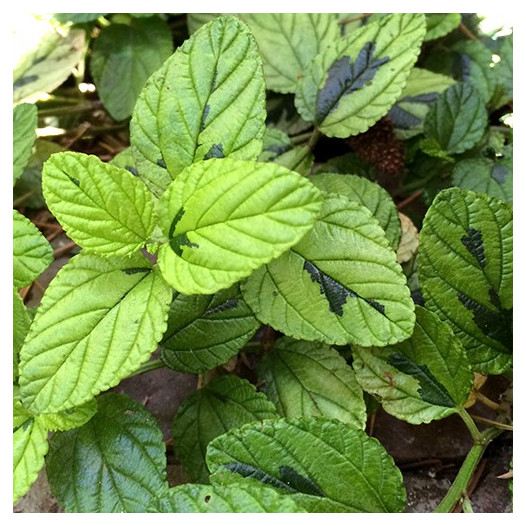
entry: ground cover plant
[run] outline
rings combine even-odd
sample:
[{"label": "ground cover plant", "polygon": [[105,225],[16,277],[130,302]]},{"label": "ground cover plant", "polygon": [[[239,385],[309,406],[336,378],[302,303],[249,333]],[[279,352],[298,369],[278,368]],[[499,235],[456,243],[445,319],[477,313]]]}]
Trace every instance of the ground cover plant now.
[{"label": "ground cover plant", "polygon": [[[407,13],[319,14],[62,14],[33,16],[34,47],[21,50],[13,81],[13,502],[20,501],[44,469],[54,498],[65,512],[213,513],[218,512],[405,512],[408,508],[405,473],[370,429],[379,411],[417,427],[451,417],[469,431],[470,448],[434,512],[474,511],[469,497],[487,447],[512,431],[512,100],[512,35],[485,34],[476,15]],[[174,411],[168,439],[164,436],[155,413],[116,387],[164,369],[195,375],[198,385]],[[70,255],[45,288],[38,281],[58,256]],[[176,456],[185,482],[169,481],[167,457]],[[501,482],[511,503],[511,457]],[[59,233],[67,234],[68,245],[54,250],[49,242]],[[495,379],[499,388],[493,400],[482,391]],[[488,406],[492,418],[477,415],[473,404]],[[41,288],[38,305],[28,307],[28,298]]]}]

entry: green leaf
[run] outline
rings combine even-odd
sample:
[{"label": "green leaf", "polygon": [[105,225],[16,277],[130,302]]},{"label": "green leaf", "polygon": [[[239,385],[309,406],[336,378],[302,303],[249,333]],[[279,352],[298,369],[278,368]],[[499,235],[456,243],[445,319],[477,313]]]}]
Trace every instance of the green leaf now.
[{"label": "green leaf", "polygon": [[424,41],[428,41],[440,38],[446,35],[458,27],[461,22],[461,15],[458,13],[426,13],[426,25],[427,27]]},{"label": "green leaf", "polygon": [[433,420],[443,418],[463,409],[473,382],[473,376],[469,361],[460,341],[449,326],[440,320],[438,316],[420,306],[416,306],[416,324],[411,338],[396,345],[380,349],[372,348],[353,347],[353,366],[359,383],[364,390],[380,398],[384,410],[397,418],[413,424],[427,423]]},{"label": "green leaf", "polygon": [[97,403],[95,399],[93,399],[79,406],[68,409],[58,413],[46,414],[37,415],[39,420],[49,431],[64,431],[76,428],[82,426],[92,418],[97,411]]},{"label": "green leaf", "polygon": [[325,49],[314,59],[312,65],[299,82],[295,101],[298,111],[305,120],[315,123],[326,136],[343,138],[364,132],[383,116],[398,98],[420,50],[420,45],[425,33],[425,19],[423,14],[395,13],[376,22],[370,22],[362,28],[352,32]]},{"label": "green leaf", "polygon": [[424,132],[427,138],[435,141],[447,154],[456,154],[464,152],[474,146],[483,136],[487,123],[487,115],[484,102],[472,86],[465,83],[458,83],[441,93],[435,102],[430,108],[424,122]]},{"label": "green leaf", "polygon": [[339,29],[335,15],[331,13],[249,13],[242,16],[249,26],[256,40],[262,59],[267,89],[284,93],[294,93],[299,79],[303,74],[317,54],[340,37]]},{"label": "green leaf", "polygon": [[273,159],[274,162],[291,170],[305,176],[308,176],[314,163],[314,156],[311,150],[308,146],[300,146],[292,149]]},{"label": "green leaf", "polygon": [[44,458],[48,450],[47,431],[43,425],[36,419],[29,419],[13,433],[13,502],[15,502],[21,497],[26,494],[36,479],[44,463]]},{"label": "green leaf", "polygon": [[512,208],[496,198],[455,188],[441,191],[426,214],[420,234],[420,245],[418,259],[419,278],[426,307],[450,325],[463,344],[474,370],[490,374],[498,374],[510,365],[512,358],[512,233],[513,227]]},{"label": "green leaf", "polygon": [[205,461],[206,449],[210,441],[229,430],[250,422],[278,417],[274,406],[263,393],[257,392],[254,386],[246,380],[233,375],[227,375],[216,378],[188,397],[181,405],[174,419],[172,430],[172,437],[175,451],[184,469],[193,482],[208,482],[209,473]]},{"label": "green leaf", "polygon": [[219,13],[186,13],[188,31],[190,35],[196,32],[199,28],[205,24],[214,20],[222,14]]},{"label": "green leaf", "polygon": [[155,219],[153,198],[143,183],[128,171],[103,162],[95,156],[79,153],[66,152],[55,154],[45,163],[43,171],[43,191],[49,209],[62,225],[68,236],[85,249],[101,255],[123,256],[131,254],[144,246],[155,225]]},{"label": "green leaf", "polygon": [[33,282],[53,261],[53,251],[49,243],[34,224],[27,218],[15,210],[13,210],[13,284],[17,290]]},{"label": "green leaf", "polygon": [[108,27],[103,29],[93,45],[90,63],[90,69],[101,100],[112,117],[118,121],[130,117],[139,94],[148,78],[154,73],[173,52],[173,45],[171,32],[167,24],[157,16],[136,19],[130,24],[112,24]]},{"label": "green leaf", "polygon": [[99,410],[88,423],[77,429],[54,434],[50,441],[50,450],[46,460],[47,475],[52,491],[68,513],[101,513],[146,512],[150,501],[167,490],[166,475],[166,453],[162,434],[153,416],[138,403],[121,394],[107,394],[98,399]]},{"label": "green leaf", "polygon": [[296,339],[321,341],[331,344],[387,345],[408,338],[413,330],[414,320],[414,306],[406,286],[406,280],[383,231],[368,209],[342,196],[330,196],[325,199],[320,216],[313,229],[297,244],[279,258],[255,271],[242,286],[243,296],[260,321]]},{"label": "green leaf", "polygon": [[228,159],[216,159],[194,164],[182,172],[165,193],[159,203],[159,224],[170,241],[159,248],[158,262],[164,277],[173,288],[185,294],[210,294],[227,287],[247,276],[256,268],[278,256],[301,239],[312,226],[321,206],[321,193],[303,177],[278,165]]},{"label": "green leaf", "polygon": [[30,159],[33,147],[36,137],[35,131],[38,124],[36,104],[20,104],[13,109],[13,185],[22,174]]},{"label": "green leaf", "polygon": [[140,175],[155,194],[159,196],[184,168],[197,161],[217,157],[231,157],[236,159],[255,160],[261,151],[262,139],[265,129],[265,87],[261,61],[256,44],[247,26],[235,17],[221,17],[202,27],[181,46],[148,81],[140,95],[130,124],[131,142]]},{"label": "green leaf", "polygon": [[331,173],[317,173],[309,179],[321,190],[327,193],[334,193],[345,197],[352,201],[356,201],[370,210],[385,232],[386,236],[392,247],[396,250],[400,241],[401,229],[397,209],[391,197],[387,191],[377,184],[363,177],[347,174],[343,175]]},{"label": "green leaf", "polygon": [[29,329],[31,322],[23,301],[15,288],[13,288],[13,381],[15,381],[18,376],[18,355]]},{"label": "green leaf", "polygon": [[100,392],[114,386],[122,379],[137,369],[155,350],[166,328],[166,320],[172,292],[160,275],[143,256],[138,254],[125,258],[104,258],[81,253],[70,260],[59,272],[46,291],[20,354],[20,384],[24,401],[28,408],[37,413],[55,413],[84,403]]},{"label": "green leaf", "polygon": [[513,99],[513,33],[497,40],[499,43],[498,56],[500,57],[500,61],[494,66],[494,73],[497,79],[497,86],[501,96],[499,100],[495,102],[495,107],[499,108],[500,107]]},{"label": "green leaf", "polygon": [[258,370],[258,378],[263,384],[264,391],[275,405],[281,415],[287,417],[314,417],[323,416],[337,419],[343,422],[349,423],[358,428],[365,429],[366,415],[362,391],[357,382],[353,371],[337,351],[326,345],[316,342],[294,341],[286,336],[278,340],[271,351],[264,356]]},{"label": "green leaf", "polygon": [[238,284],[213,295],[198,295],[186,296],[175,291],[168,318],[168,327],[162,339],[161,358],[173,370],[196,373],[203,372],[225,363],[245,345],[261,325],[241,296]]},{"label": "green leaf", "polygon": [[479,159],[466,159],[461,161],[454,166],[452,174],[452,181],[455,186],[478,193],[484,193],[498,198],[504,202],[512,203],[513,197],[513,187],[512,164],[511,160],[498,161],[494,162],[481,158]]},{"label": "green leaf", "polygon": [[405,490],[400,472],[381,444],[376,439],[368,437],[365,432],[338,421],[320,417],[309,419],[290,419],[270,420],[255,424],[248,424],[239,429],[232,430],[210,442],[207,453],[207,463],[213,475],[212,480],[223,483],[238,482],[245,476],[271,485],[311,513],[358,512],[401,512],[405,506]]},{"label": "green leaf", "polygon": [[53,18],[59,22],[64,23],[80,24],[89,22],[97,20],[99,17],[107,15],[107,13],[54,13]]},{"label": "green leaf", "polygon": [[165,513],[298,513],[306,512],[291,499],[277,492],[271,488],[244,484],[231,484],[227,486],[216,486],[193,484],[184,484],[171,489],[156,501],[149,511]]},{"label": "green leaf", "polygon": [[256,160],[259,162],[268,162],[272,161],[293,148],[293,144],[287,133],[278,128],[268,128],[267,126],[263,139],[263,150]]}]

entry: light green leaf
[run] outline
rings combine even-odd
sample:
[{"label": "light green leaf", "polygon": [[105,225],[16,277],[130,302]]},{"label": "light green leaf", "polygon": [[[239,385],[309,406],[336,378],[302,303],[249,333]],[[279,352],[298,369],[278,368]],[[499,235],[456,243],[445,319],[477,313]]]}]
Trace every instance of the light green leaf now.
[{"label": "light green leaf", "polygon": [[482,137],[488,122],[485,106],[477,91],[470,85],[464,83],[458,83],[441,93],[429,110],[424,122],[424,132],[427,138],[435,141],[442,150],[449,154],[461,153],[473,147]]},{"label": "light green leaf", "polygon": [[196,373],[203,372],[225,363],[245,345],[261,325],[241,296],[238,284],[213,295],[196,295],[188,296],[175,292],[168,316],[168,327],[162,339],[161,356],[166,365],[175,370]]},{"label": "light green leaf", "polygon": [[463,344],[474,370],[490,374],[498,374],[510,365],[512,358],[512,316],[513,296],[512,261],[513,229],[512,208],[496,198],[454,188],[441,191],[426,214],[420,234],[420,245],[418,259],[419,279],[426,307],[450,325]]},{"label": "light green leaf", "polygon": [[267,162],[272,161],[284,153],[288,152],[293,148],[293,144],[287,133],[278,128],[268,128],[267,126],[263,139],[263,150],[256,160],[259,162]]},{"label": "light green leaf", "polygon": [[27,421],[31,419],[33,415],[24,407],[20,399],[20,390],[17,385],[13,385],[13,430],[17,429],[21,426]]},{"label": "light green leaf", "polygon": [[461,15],[458,13],[426,13],[426,24],[427,28],[424,41],[428,41],[440,38],[446,35],[458,27],[461,22]]},{"label": "light green leaf", "polygon": [[256,44],[247,26],[235,17],[221,17],[204,26],[189,38],[148,81],[140,95],[130,124],[131,142],[140,175],[155,194],[159,196],[184,168],[197,161],[217,157],[231,157],[236,159],[255,160],[261,151],[262,139],[265,129],[265,87],[261,61]]},{"label": "light green leaf", "polygon": [[313,229],[297,244],[279,258],[255,271],[242,286],[243,296],[258,318],[263,322],[293,338],[304,340],[316,340],[331,344],[389,345],[408,338],[412,333],[414,322],[414,306],[406,286],[406,280],[383,230],[367,208],[342,196],[330,196],[325,199],[320,216]]},{"label": "light green leaf", "polygon": [[251,13],[242,15],[249,26],[256,40],[262,59],[267,89],[284,93],[294,93],[299,79],[311,63],[317,54],[340,37],[340,32],[336,16],[331,13]]},{"label": "light green leaf", "polygon": [[46,414],[37,415],[39,420],[48,431],[64,431],[76,428],[82,426],[92,418],[97,411],[97,403],[95,399],[93,399],[79,406],[68,409],[58,413]]},{"label": "light green leaf", "polygon": [[193,482],[208,482],[209,472],[205,462],[206,448],[211,440],[229,430],[250,422],[278,417],[274,405],[249,382],[234,375],[227,375],[216,378],[188,397],[181,405],[174,419],[172,430],[172,437],[175,451],[185,471]]},{"label": "light green leaf", "polygon": [[118,121],[130,117],[138,96],[147,80],[163,63],[173,52],[173,45],[171,32],[167,24],[157,16],[147,18],[133,19],[131,24],[112,24],[108,27],[103,29],[93,45],[90,63],[90,69],[101,100],[112,117]]},{"label": "light green leaf", "polygon": [[275,405],[281,415],[287,417],[314,417],[323,416],[349,423],[358,428],[364,429],[367,415],[362,391],[356,380],[353,370],[337,351],[326,345],[316,342],[296,341],[284,336],[278,340],[271,351],[265,354],[258,370],[258,379],[262,382],[263,390]]},{"label": "light green leaf", "polygon": [[13,210],[13,284],[17,290],[33,282],[53,261],[53,251],[49,243],[34,224],[27,218],[15,210]]},{"label": "light green leaf", "polygon": [[29,409],[37,413],[55,413],[84,403],[100,392],[114,386],[122,379],[137,369],[155,350],[166,328],[166,320],[172,292],[160,275],[143,256],[138,254],[125,258],[104,258],[81,253],[70,260],[59,272],[46,291],[20,354],[20,384],[24,402]]},{"label": "light green leaf", "polygon": [[493,162],[487,159],[481,158],[477,159],[466,159],[461,161],[454,166],[452,174],[452,181],[455,186],[478,193],[484,193],[498,198],[504,202],[512,203],[513,197],[513,187],[512,164],[511,159]]},{"label": "light green leaf", "polygon": [[66,152],[55,154],[45,163],[43,171],[43,192],[49,209],[62,225],[68,236],[85,249],[101,255],[123,256],[131,254],[144,246],[155,225],[155,219],[153,198],[143,183],[128,171],[103,162],[97,157],[80,153]]},{"label": "light green leaf", "polygon": [[314,163],[314,156],[311,150],[308,146],[300,146],[292,149],[273,159],[274,162],[300,174],[308,176]]},{"label": "light green leaf", "polygon": [[54,434],[50,441],[50,450],[46,460],[47,475],[52,491],[68,513],[101,513],[146,512],[150,501],[167,490],[166,475],[166,452],[162,434],[153,416],[138,403],[121,394],[106,394],[98,400],[99,410],[90,421],[78,429]]},{"label": "light green leaf", "polygon": [[36,137],[35,131],[38,123],[36,105],[32,104],[20,104],[13,109],[13,185],[22,174],[30,159],[33,147]]},{"label": "light green leaf", "polygon": [[467,399],[473,382],[473,376],[469,361],[460,341],[454,334],[450,327],[439,319],[436,315],[420,306],[416,306],[416,322],[414,331],[410,339],[395,345],[380,349],[372,348],[353,347],[353,365],[358,381],[364,390],[380,398],[384,410],[397,418],[413,424],[429,423],[431,420],[440,419],[462,410]]},{"label": "light green leaf", "polygon": [[370,22],[362,28],[352,32],[320,52],[299,82],[295,101],[297,109],[304,119],[317,125],[321,132],[328,136],[344,138],[364,132],[383,116],[384,116],[400,95],[412,67],[417,58],[425,31],[425,18],[423,14],[395,13],[376,22]]},{"label": "light green leaf", "polygon": [[497,79],[498,90],[501,94],[499,99],[495,103],[495,107],[498,108],[513,99],[513,33],[497,40],[499,44],[498,55],[500,57],[500,61],[494,66],[494,73]]},{"label": "light green leaf", "polygon": [[400,239],[401,231],[400,221],[398,215],[397,208],[388,192],[377,184],[363,177],[347,174],[343,175],[331,173],[315,173],[310,179],[319,189],[327,193],[334,193],[345,197],[352,201],[356,201],[370,210],[379,223],[392,247],[396,250]]},{"label": "light green leaf", "polygon": [[43,425],[36,419],[29,419],[17,429],[13,434],[13,502],[15,502],[21,497],[26,494],[36,479],[44,463],[44,458],[48,450],[47,431]]},{"label": "light green leaf", "polygon": [[207,453],[207,463],[212,474],[212,480],[226,484],[240,481],[244,477],[252,478],[271,485],[311,513],[360,512],[403,512],[406,497],[401,473],[383,447],[376,439],[367,436],[365,432],[338,421],[320,417],[309,419],[291,419],[267,420],[262,423],[248,424],[241,428],[232,430],[210,442]]},{"label": "light green leaf", "polygon": [[261,487],[244,484],[231,484],[227,486],[216,486],[193,484],[185,484],[170,489],[153,504],[149,511],[164,513],[300,513],[305,511],[292,500],[269,487]]},{"label": "light green leaf", "polygon": [[185,294],[209,294],[230,286],[248,275],[256,268],[278,256],[301,239],[313,225],[321,205],[321,193],[303,177],[275,164],[259,163],[229,159],[215,159],[195,164],[183,171],[165,193],[159,203],[159,224],[170,241],[159,248],[158,262],[164,277],[173,288]]},{"label": "light green leaf", "polygon": [[15,288],[13,288],[13,381],[15,381],[18,376],[18,355],[29,329],[31,322],[23,301]]},{"label": "light green leaf", "polygon": [[54,13],[53,18],[59,22],[64,23],[80,24],[89,22],[97,20],[99,17],[107,15],[107,13]]}]

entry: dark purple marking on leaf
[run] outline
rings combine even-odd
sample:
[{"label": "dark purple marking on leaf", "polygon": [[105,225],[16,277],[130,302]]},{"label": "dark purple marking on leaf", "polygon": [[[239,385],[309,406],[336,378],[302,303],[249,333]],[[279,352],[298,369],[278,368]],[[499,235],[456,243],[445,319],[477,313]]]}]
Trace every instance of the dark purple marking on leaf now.
[{"label": "dark purple marking on leaf", "polygon": [[262,470],[261,469],[242,462],[232,462],[222,466],[233,473],[237,473],[241,475],[245,478],[252,478],[262,483],[271,485],[277,488],[285,490],[293,493],[297,492],[288,485],[277,478]]},{"label": "dark purple marking on leaf", "polygon": [[167,166],[163,158],[156,160],[156,164],[162,168],[165,169],[167,168]]},{"label": "dark purple marking on leaf", "polygon": [[140,267],[136,267],[134,268],[130,268],[122,269],[123,272],[128,275],[131,275],[139,273],[147,272],[151,272],[152,269],[150,268],[144,267],[146,268]]},{"label": "dark purple marking on leaf", "polygon": [[30,76],[23,77],[19,79],[13,84],[13,88],[16,89],[24,86],[28,84],[37,80],[38,79],[38,75],[28,75]]},{"label": "dark purple marking on leaf", "polygon": [[184,208],[180,208],[180,209],[174,217],[171,224],[168,235],[169,238],[172,238],[177,224],[181,219],[185,212]]},{"label": "dark purple marking on leaf", "polygon": [[328,71],[328,75],[324,85],[318,93],[317,99],[316,116],[316,123],[321,124],[325,119],[338,105],[341,98],[345,95],[349,94],[358,89],[363,87],[374,78],[379,67],[389,61],[389,57],[384,57],[380,59],[374,59],[374,52],[376,45],[374,42],[367,42],[359,52],[354,63],[350,56],[344,56],[336,60],[331,66]]},{"label": "dark purple marking on leaf", "polygon": [[183,216],[185,212],[182,207],[177,213],[172,221],[169,231],[168,237],[169,239],[169,244],[173,251],[180,257],[182,253],[182,247],[187,246],[185,247],[199,248],[198,244],[190,242],[188,238],[186,233],[181,234],[174,236],[175,229],[177,224]]},{"label": "dark purple marking on leaf", "polygon": [[321,497],[326,497],[326,495],[313,479],[305,477],[289,466],[279,466],[280,479],[290,487],[296,490],[297,492]]},{"label": "dark purple marking on leaf", "polygon": [[127,170],[135,176],[137,177],[139,176],[139,172],[138,171],[135,167],[127,165],[125,165],[125,169]]},{"label": "dark purple marking on leaf", "polygon": [[508,176],[509,176],[510,172],[509,168],[502,164],[494,164],[491,170],[491,176],[497,183],[501,185],[505,183]]},{"label": "dark purple marking on leaf", "polygon": [[206,311],[205,314],[209,316],[217,314],[237,307],[238,303],[238,299],[236,298],[230,298],[225,301],[221,304],[213,308]]},{"label": "dark purple marking on leaf", "polygon": [[200,133],[204,131],[206,125],[205,124],[206,119],[209,113],[210,107],[210,106],[211,105],[207,104],[204,109],[203,112],[200,125]]},{"label": "dark purple marking on leaf", "polygon": [[203,158],[203,160],[207,160],[213,158],[224,158],[225,156],[223,151],[223,147],[222,143],[218,143],[220,144],[213,144]]},{"label": "dark purple marking on leaf", "polygon": [[458,77],[462,79],[463,82],[468,82],[471,76],[471,66],[473,61],[469,55],[465,53],[458,53],[458,61],[456,67],[456,73]]},{"label": "dark purple marking on leaf", "polygon": [[[78,187],[80,187],[80,183],[78,179],[72,177],[67,174],[65,174],[69,179],[72,182]],[[65,173],[64,171],[63,173]]]},{"label": "dark purple marking on leaf", "polygon": [[275,159],[277,157],[289,151],[293,148],[291,145],[275,145],[267,147],[263,150],[266,152],[270,152],[276,154],[267,160],[271,161]]},{"label": "dark purple marking on leaf", "polygon": [[407,96],[397,102],[389,111],[387,115],[390,117],[396,127],[400,129],[409,129],[419,125],[422,120],[399,106],[399,104],[404,102],[411,103],[430,104],[435,101],[439,94],[434,92],[412,96]]},{"label": "dark purple marking on leaf", "polygon": [[461,241],[466,248],[475,258],[482,269],[486,268],[485,267],[485,254],[483,241],[482,236],[482,232],[471,227],[469,227],[466,234],[461,239]]}]

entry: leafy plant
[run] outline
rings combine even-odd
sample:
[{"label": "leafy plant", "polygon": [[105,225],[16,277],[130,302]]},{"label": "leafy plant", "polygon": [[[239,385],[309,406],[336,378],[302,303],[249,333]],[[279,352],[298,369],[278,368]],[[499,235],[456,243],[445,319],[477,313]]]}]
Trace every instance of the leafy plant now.
[{"label": "leafy plant", "polygon": [[[403,512],[407,505],[404,475],[384,446],[365,429],[376,408],[415,425],[456,415],[465,423],[474,443],[450,490],[435,511],[451,511],[461,499],[468,510],[467,485],[489,442],[512,426],[502,406],[490,401],[497,414],[481,431],[469,409],[471,397],[488,400],[474,384],[475,374],[512,377],[512,129],[503,118],[512,112],[512,37],[485,37],[473,17],[456,14],[187,14],[72,14],[39,17],[43,33],[36,48],[23,53],[14,75],[13,179],[20,192],[13,213],[13,380],[14,502],[27,493],[44,464],[53,494],[67,512]],[[128,396],[111,392],[118,384],[163,367],[198,376],[198,388],[176,409],[168,445],[178,457],[189,482],[169,487],[165,439],[153,414]],[[124,130],[128,147],[106,160],[70,143],[47,146],[34,136],[37,125],[65,123],[62,115],[106,110],[112,132]],[[19,290],[31,284],[54,260],[51,245],[29,218],[32,203],[45,206],[80,250],[56,273],[35,312],[27,310]],[[65,112],[56,89],[73,73],[75,89],[92,79],[94,91]],[[35,95],[43,90],[52,93],[46,100]]]}]

